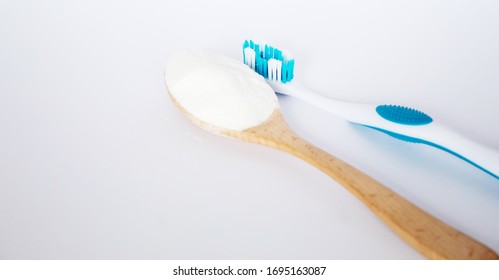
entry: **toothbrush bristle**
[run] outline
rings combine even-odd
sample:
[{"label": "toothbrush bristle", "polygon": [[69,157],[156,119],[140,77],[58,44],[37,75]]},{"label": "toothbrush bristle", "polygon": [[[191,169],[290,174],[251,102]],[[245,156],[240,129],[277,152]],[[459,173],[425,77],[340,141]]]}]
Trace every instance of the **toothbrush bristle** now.
[{"label": "toothbrush bristle", "polygon": [[294,61],[289,54],[266,44],[262,45],[254,43],[252,40],[246,40],[243,44],[243,62],[246,64],[256,72],[269,80],[278,81],[285,83],[290,82],[294,76]]}]

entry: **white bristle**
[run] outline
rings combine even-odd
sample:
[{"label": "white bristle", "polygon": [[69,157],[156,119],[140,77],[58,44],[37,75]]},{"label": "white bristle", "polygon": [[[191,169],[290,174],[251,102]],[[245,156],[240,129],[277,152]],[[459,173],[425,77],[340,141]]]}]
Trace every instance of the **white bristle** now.
[{"label": "white bristle", "polygon": [[281,74],[282,62],[276,59],[272,59],[274,58],[268,60],[268,79],[271,80],[276,81],[280,81],[281,77]]},{"label": "white bristle", "polygon": [[245,59],[244,63],[254,70],[255,70],[256,55],[254,50],[252,48],[248,47],[244,49]]},{"label": "white bristle", "polygon": [[277,63],[277,81],[281,81],[281,75],[282,65],[282,61],[278,60]]}]

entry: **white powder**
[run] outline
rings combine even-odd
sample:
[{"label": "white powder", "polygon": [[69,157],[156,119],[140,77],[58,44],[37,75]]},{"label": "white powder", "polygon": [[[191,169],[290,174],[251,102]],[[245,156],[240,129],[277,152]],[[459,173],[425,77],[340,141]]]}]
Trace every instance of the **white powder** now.
[{"label": "white powder", "polygon": [[178,103],[199,120],[206,122],[221,128],[230,129],[239,131],[256,126],[266,121],[279,106],[276,95],[270,86],[265,82],[264,78],[255,72],[243,63],[224,56],[206,52],[196,51],[184,51],[175,54],[169,60],[166,67],[165,78],[168,90]]}]

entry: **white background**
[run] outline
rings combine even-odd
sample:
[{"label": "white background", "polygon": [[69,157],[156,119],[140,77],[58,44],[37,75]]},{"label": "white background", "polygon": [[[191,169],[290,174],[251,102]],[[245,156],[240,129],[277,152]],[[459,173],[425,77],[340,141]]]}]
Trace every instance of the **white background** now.
[{"label": "white background", "polygon": [[[323,94],[343,100],[404,105],[420,109],[447,126],[499,151],[499,2],[493,1],[272,1],[105,1],[1,1],[0,15],[0,259],[396,259],[418,259],[423,258],[399,238],[341,186],[311,166],[282,152],[209,134],[190,124],[175,108],[167,96],[163,80],[164,65],[172,51],[189,48],[205,48],[240,60],[243,39],[263,40],[278,48],[291,50],[297,60],[296,79]],[[451,155],[426,146],[405,143],[366,128],[354,126],[290,97],[279,97],[283,113],[290,126],[310,142],[350,163],[438,218],[499,251],[499,181]]]}]

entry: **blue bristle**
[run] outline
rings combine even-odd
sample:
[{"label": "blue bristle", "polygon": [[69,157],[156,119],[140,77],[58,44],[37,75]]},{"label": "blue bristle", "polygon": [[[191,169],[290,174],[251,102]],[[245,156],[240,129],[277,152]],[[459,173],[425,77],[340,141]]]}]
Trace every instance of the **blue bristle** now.
[{"label": "blue bristle", "polygon": [[[268,60],[272,59],[276,59],[282,62],[281,71],[281,82],[284,83],[290,82],[294,77],[294,59],[286,60],[283,55],[283,51],[268,45],[261,46],[261,45],[255,43],[251,40],[246,40],[243,45],[243,49],[249,47],[255,51],[255,71],[259,74],[263,76],[264,78],[268,78]],[[244,51],[243,53],[243,59],[245,59]]]},{"label": "blue bristle", "polygon": [[263,76],[264,78],[268,78],[268,64],[266,60],[262,59],[263,63],[262,64],[262,70],[259,74]]},{"label": "blue bristle", "polygon": [[[267,66],[267,60],[266,60],[259,55],[257,55],[255,60],[255,71],[259,74],[263,76],[266,72]],[[259,50],[258,47],[257,49]]]},{"label": "blue bristle", "polygon": [[290,81],[293,79],[293,73],[294,61],[289,61],[291,62],[287,64],[287,71],[286,76],[287,74],[287,80]]},{"label": "blue bristle", "polygon": [[274,52],[273,58],[279,60],[283,61],[282,56],[282,51],[278,50],[280,49],[275,49]]},{"label": "blue bristle", "polygon": [[287,82],[289,82],[291,79],[289,68],[290,64],[288,63],[286,63],[283,68],[282,74],[282,78],[284,83]]},{"label": "blue bristle", "polygon": [[260,67],[261,61],[258,56],[256,56],[255,61],[255,69],[254,69],[259,75],[260,73],[259,71]]},{"label": "blue bristle", "polygon": [[254,44],[253,48],[255,52],[255,71],[260,74],[260,70],[262,66],[262,62],[258,54],[259,54],[260,50],[260,46],[258,44]]},{"label": "blue bristle", "polygon": [[292,80],[294,76],[294,60],[291,60],[286,62],[285,67],[283,70],[283,73],[285,73],[285,77],[287,83],[288,82]]},{"label": "blue bristle", "polygon": [[262,65],[261,70],[260,68],[259,74],[263,76],[265,75],[268,67],[267,65],[268,63],[266,59],[262,57],[264,55],[262,54],[261,54],[260,58]]}]

